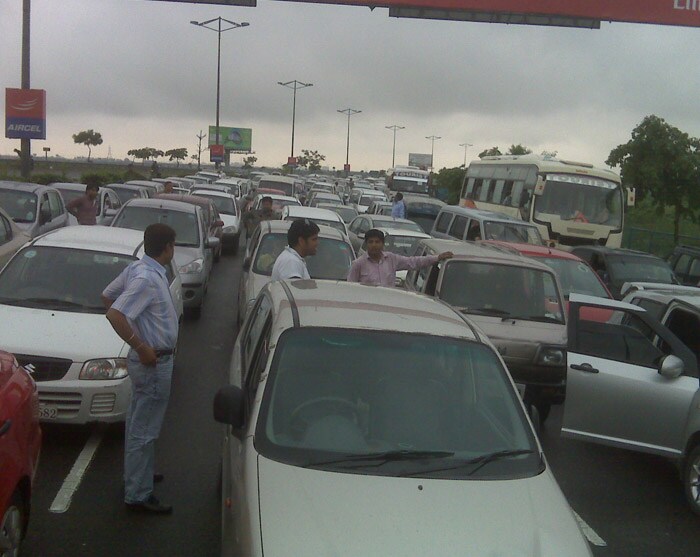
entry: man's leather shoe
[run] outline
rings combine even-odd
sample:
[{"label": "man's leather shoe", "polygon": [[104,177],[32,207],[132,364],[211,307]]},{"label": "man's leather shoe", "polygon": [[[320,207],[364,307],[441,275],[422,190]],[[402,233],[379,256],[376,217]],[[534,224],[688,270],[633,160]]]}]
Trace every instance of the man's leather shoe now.
[{"label": "man's leather shoe", "polygon": [[161,503],[153,494],[147,500],[139,503],[125,503],[128,510],[135,511],[157,514],[171,514],[173,509],[172,506]]},{"label": "man's leather shoe", "polygon": [[163,481],[164,481],[164,475],[159,473],[155,473],[153,476],[153,483],[159,483]]}]

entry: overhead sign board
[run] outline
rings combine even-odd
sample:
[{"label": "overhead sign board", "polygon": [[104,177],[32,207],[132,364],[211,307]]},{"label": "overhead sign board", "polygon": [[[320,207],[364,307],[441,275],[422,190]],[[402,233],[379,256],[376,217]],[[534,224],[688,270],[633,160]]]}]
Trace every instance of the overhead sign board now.
[{"label": "overhead sign board", "polygon": [[[235,153],[250,153],[252,149],[252,129],[246,128],[240,128],[219,126],[219,144],[224,146],[224,150]],[[216,126],[209,126],[208,141],[208,146],[216,145]]]},{"label": "overhead sign board", "polygon": [[5,137],[12,139],[46,139],[46,91],[39,89],[24,89],[6,88],[5,107]]},{"label": "overhead sign board", "polygon": [[[680,26],[700,27],[700,0],[378,0],[286,0],[303,2],[381,7],[389,7],[389,16],[440,19],[450,19],[497,23],[568,26],[595,28],[600,27],[600,21],[656,24]],[[208,4],[255,5],[255,0],[168,0],[173,1]]]},{"label": "overhead sign board", "polygon": [[408,165],[424,169],[432,167],[432,154],[409,153],[408,160]]},{"label": "overhead sign board", "polygon": [[224,145],[210,145],[210,162],[224,162]]}]

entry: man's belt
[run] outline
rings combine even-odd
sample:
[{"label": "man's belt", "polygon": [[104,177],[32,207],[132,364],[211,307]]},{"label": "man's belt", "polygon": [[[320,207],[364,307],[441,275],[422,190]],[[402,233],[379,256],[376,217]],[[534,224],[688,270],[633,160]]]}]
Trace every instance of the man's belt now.
[{"label": "man's belt", "polygon": [[167,349],[165,350],[155,350],[156,357],[158,357],[158,358],[174,354],[174,349]]}]

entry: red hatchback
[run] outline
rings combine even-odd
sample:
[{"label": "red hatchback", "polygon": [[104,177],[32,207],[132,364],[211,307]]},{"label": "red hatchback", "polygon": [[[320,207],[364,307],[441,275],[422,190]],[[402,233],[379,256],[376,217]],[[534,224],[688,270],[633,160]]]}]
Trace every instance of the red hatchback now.
[{"label": "red hatchback", "polygon": [[39,411],[38,392],[35,382],[24,368],[19,366],[13,355],[0,350],[0,555],[18,555],[21,541],[26,531],[29,519],[32,485],[39,457],[41,442],[41,432],[39,424]]}]

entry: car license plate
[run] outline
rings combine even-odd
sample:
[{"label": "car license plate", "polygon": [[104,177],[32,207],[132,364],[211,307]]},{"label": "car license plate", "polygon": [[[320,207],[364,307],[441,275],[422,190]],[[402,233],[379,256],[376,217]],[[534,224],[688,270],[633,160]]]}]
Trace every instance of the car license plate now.
[{"label": "car license plate", "polygon": [[39,415],[40,419],[53,419],[57,418],[58,408],[54,406],[46,405],[43,404],[39,406]]}]

